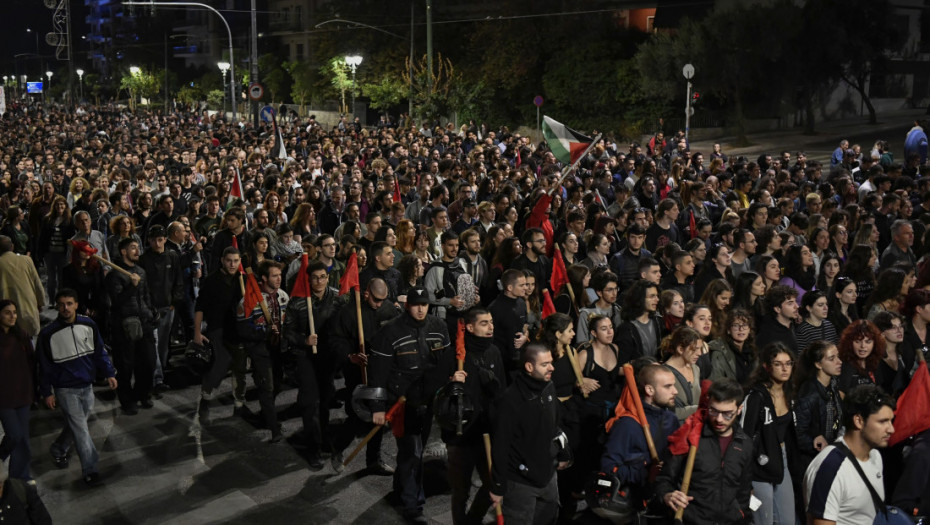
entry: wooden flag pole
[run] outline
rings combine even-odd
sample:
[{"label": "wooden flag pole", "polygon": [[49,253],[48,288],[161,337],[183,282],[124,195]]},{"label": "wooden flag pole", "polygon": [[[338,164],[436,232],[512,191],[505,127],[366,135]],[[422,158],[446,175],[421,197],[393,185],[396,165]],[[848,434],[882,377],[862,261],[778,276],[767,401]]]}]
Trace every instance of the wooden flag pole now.
[{"label": "wooden flag pole", "polygon": [[[483,433],[483,438],[488,468],[489,481],[493,475],[492,466],[492,457],[490,435],[487,433]],[[500,502],[495,505],[495,512],[498,525],[503,523],[502,508]]]},{"label": "wooden flag pole", "polygon": [[[359,353],[365,354],[365,347],[364,330],[362,318],[360,286],[355,288],[355,298],[357,318],[359,341]],[[366,364],[360,365],[361,369],[362,383],[368,386],[367,368]]]},{"label": "wooden flag pole", "polygon": [[583,376],[579,365],[573,350],[569,344],[566,348],[566,355],[569,360],[576,377],[577,384],[582,393],[583,397],[587,398],[588,394],[583,390]]},{"label": "wooden flag pole", "polygon": [[637,414],[641,420],[644,433],[650,457],[653,463],[658,463],[659,459],[657,451],[652,437],[648,420],[646,417],[635,379],[635,374],[632,366],[628,363],[623,366],[623,372],[627,382],[627,388],[631,388],[631,393],[636,406]]},{"label": "wooden flag pole", "polygon": [[[261,298],[260,305],[263,315],[266,319],[266,323],[271,323],[272,319],[266,302],[263,294],[261,294]],[[253,271],[251,267],[246,268],[246,273],[249,275],[253,275]],[[248,316],[250,312],[245,312],[245,315]],[[245,295],[244,288],[243,290],[243,298]],[[240,281],[242,279],[240,273]]]},{"label": "wooden flag pole", "polygon": [[[691,445],[689,450],[689,454],[687,460],[683,475],[681,487],[680,491],[687,496],[692,475],[697,452],[697,446]],[[682,523],[684,507],[677,509],[674,519],[676,523]]]},{"label": "wooden flag pole", "polygon": [[[306,299],[306,304],[307,308],[309,325],[310,335],[316,335],[315,328],[314,318],[312,310],[312,299],[311,301],[312,289]],[[317,355],[318,351],[317,345],[312,345],[312,353]]]},{"label": "wooden flag pole", "polygon": [[95,254],[91,254],[91,257],[97,260],[103,264],[111,267],[117,271],[129,277],[136,275],[127,270]]}]

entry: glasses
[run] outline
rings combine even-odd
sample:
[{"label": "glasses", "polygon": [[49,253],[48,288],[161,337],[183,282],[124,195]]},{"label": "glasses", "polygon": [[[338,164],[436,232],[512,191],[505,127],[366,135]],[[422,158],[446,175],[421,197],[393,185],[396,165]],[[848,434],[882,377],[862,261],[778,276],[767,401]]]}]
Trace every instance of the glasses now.
[{"label": "glasses", "polygon": [[750,328],[748,324],[733,324],[731,328],[738,331],[747,330]]},{"label": "glasses", "polygon": [[793,367],[795,362],[791,361],[786,361],[784,362],[772,362],[772,366],[778,368],[785,369],[789,369]]},{"label": "glasses", "polygon": [[716,419],[719,415],[726,421],[730,421],[736,416],[737,412],[736,410],[728,411],[720,411],[713,408],[708,408],[707,411],[708,416],[712,419]]}]

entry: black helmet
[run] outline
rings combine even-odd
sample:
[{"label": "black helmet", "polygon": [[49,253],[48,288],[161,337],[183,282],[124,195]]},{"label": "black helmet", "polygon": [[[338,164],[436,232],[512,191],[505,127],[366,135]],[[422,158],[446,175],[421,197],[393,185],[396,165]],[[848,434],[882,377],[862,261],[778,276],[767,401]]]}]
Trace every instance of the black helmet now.
[{"label": "black helmet", "polygon": [[386,404],[389,400],[388,391],[384,388],[361,385],[357,385],[353,391],[351,401],[354,412],[360,419],[367,422],[371,422],[373,413],[372,404],[375,402],[382,402]]},{"label": "black helmet", "polygon": [[466,392],[464,383],[451,381],[437,392],[434,403],[434,412],[439,426],[444,430],[456,432],[460,429],[464,432],[477,418],[481,407],[476,407]]}]

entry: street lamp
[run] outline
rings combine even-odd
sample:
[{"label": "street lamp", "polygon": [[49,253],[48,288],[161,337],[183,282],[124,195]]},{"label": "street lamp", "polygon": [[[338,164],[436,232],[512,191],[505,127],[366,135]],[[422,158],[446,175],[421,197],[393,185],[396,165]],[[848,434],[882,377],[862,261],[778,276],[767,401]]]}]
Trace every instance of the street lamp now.
[{"label": "street lamp", "polygon": [[77,69],[76,72],[79,77],[79,92],[81,101],[83,101],[83,78],[84,70],[82,69]]},{"label": "street lamp", "polygon": [[[217,64],[222,73],[223,77],[223,85],[226,86],[226,75],[230,67],[230,63],[221,61]],[[223,90],[224,95],[223,104],[223,113],[224,119],[226,116],[226,105],[225,107],[226,99],[226,89]],[[234,105],[235,104],[236,100],[233,100]]]},{"label": "street lamp", "polygon": [[352,112],[353,116],[357,116],[356,105],[356,69],[361,63],[363,59],[360,55],[349,55],[345,57],[346,63],[350,66],[352,74],[352,85],[353,89],[352,94]]},{"label": "street lamp", "polygon": [[53,75],[53,72],[49,70],[45,73],[48,79],[48,88],[46,91],[47,95],[46,96],[48,100],[51,100],[50,93],[51,84],[51,80]]}]

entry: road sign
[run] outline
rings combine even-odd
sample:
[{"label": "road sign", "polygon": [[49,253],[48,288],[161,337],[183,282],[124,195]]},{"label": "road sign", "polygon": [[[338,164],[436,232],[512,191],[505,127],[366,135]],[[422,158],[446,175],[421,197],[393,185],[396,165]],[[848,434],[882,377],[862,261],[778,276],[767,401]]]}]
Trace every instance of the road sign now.
[{"label": "road sign", "polygon": [[262,107],[259,113],[260,118],[264,122],[269,123],[273,122],[275,113],[274,114],[274,110],[271,106],[267,106]]},{"label": "road sign", "polygon": [[684,78],[689,80],[693,78],[695,70],[692,64],[688,64],[684,65],[683,70],[682,70]]},{"label": "road sign", "polygon": [[544,101],[542,96],[536,96],[533,101],[533,102],[536,107],[540,107],[542,106]]},{"label": "road sign", "polygon": [[251,83],[249,86],[249,95],[250,99],[256,101],[262,98],[264,93],[264,89],[262,85],[258,83]]}]

